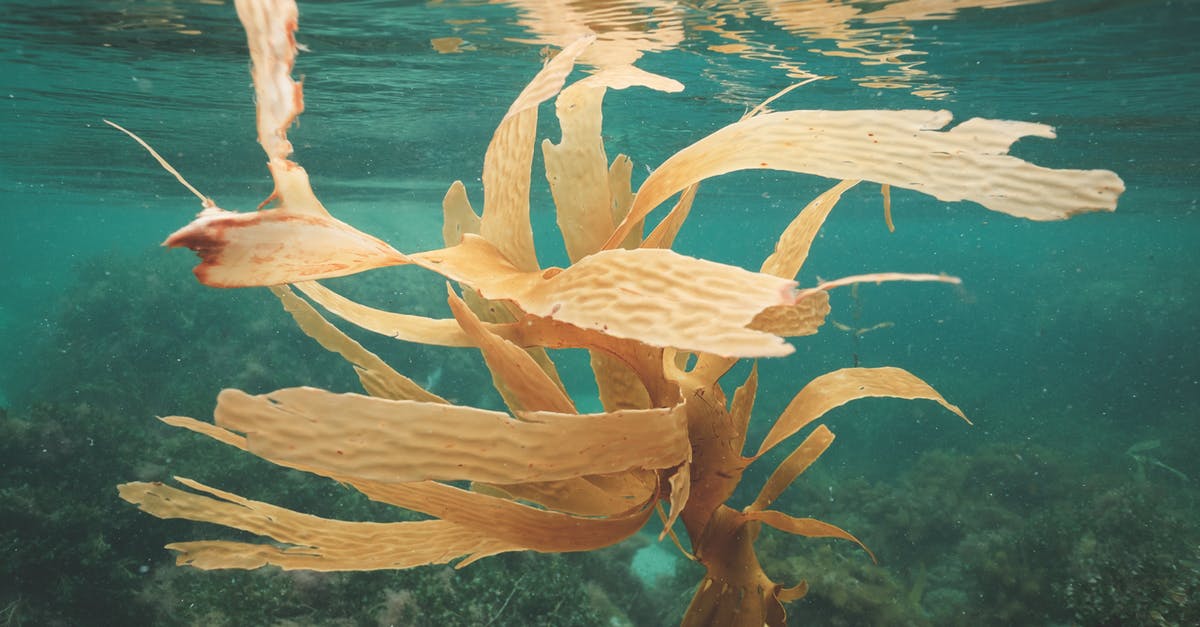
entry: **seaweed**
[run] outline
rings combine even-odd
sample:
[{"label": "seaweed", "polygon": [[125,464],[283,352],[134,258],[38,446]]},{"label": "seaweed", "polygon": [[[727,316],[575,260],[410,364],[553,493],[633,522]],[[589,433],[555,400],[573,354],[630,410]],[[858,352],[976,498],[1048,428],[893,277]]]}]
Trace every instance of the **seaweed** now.
[{"label": "seaweed", "polygon": [[[425,520],[378,523],[321,518],[245,498],[187,478],[176,478],[187,490],[151,481],[122,484],[119,495],[155,516],[217,523],[272,539],[267,543],[215,540],[172,543],[178,563],[204,569],[276,567],[320,571],[395,569],[452,562],[459,568],[484,557],[512,551],[568,552],[600,549],[632,536],[658,511],[667,534],[707,571],[682,621],[686,625],[782,625],[785,603],[807,593],[804,580],[785,587],[764,573],[754,547],[763,525],[800,536],[860,540],[835,525],[770,509],[773,502],[833,443],[834,433],[816,422],[833,408],[867,396],[931,400],[965,420],[965,415],[921,379],[899,368],[844,368],[818,377],[801,388],[752,455],[743,454],[758,384],[756,367],[729,400],[720,382],[740,358],[783,357],[795,349],[783,338],[815,334],[829,313],[829,289],[889,280],[958,282],[945,275],[881,273],[849,277],[798,290],[795,278],[822,223],[844,190],[862,180],[911,189],[948,201],[969,200],[999,212],[1036,220],[1055,220],[1090,211],[1113,210],[1124,185],[1112,171],[1047,169],[1006,154],[1012,143],[1024,136],[1054,137],[1052,128],[1034,123],[973,119],[951,128],[948,111],[776,111],[761,107],[674,155],[652,172],[633,194],[627,157],[608,160],[600,134],[602,101],[610,88],[676,89],[678,83],[628,67],[606,69],[564,87],[576,61],[595,37],[581,37],[547,61],[503,117],[487,149],[483,171],[483,211],[475,213],[462,182],[452,185],[443,204],[445,248],[408,254],[333,217],[311,190],[305,170],[293,161],[286,130],[304,108],[301,85],[292,79],[298,11],[290,0],[238,0],[237,9],[248,36],[258,112],[258,133],[276,189],[256,212],[229,212],[189,185],[204,207],[195,220],[165,240],[198,253],[197,278],[213,287],[269,286],[306,333],[353,364],[367,395],[294,387],[258,395],[227,389],[219,395],[213,424],[177,415],[163,420],[284,466],[333,479],[375,500],[425,515]],[[686,256],[669,249],[689,214],[696,184],[719,174],[753,168],[784,170],[842,180],[799,213],[758,271]],[[330,323],[291,288],[347,322],[409,342],[480,349],[507,413],[449,403],[387,365]],[[359,305],[315,281],[395,265],[415,265],[447,279],[450,319],[394,313]],[[529,203],[538,106],[555,97],[564,139],[541,146],[570,265],[542,269],[533,243]],[[587,348],[605,411],[581,415],[564,387],[548,349]],[[729,504],[747,469],[780,444],[811,426],[806,437],[775,469],[750,504],[739,509]],[[645,224],[653,210],[678,193],[679,201],[657,225]],[[675,521],[683,522],[690,550],[674,534]]]}]

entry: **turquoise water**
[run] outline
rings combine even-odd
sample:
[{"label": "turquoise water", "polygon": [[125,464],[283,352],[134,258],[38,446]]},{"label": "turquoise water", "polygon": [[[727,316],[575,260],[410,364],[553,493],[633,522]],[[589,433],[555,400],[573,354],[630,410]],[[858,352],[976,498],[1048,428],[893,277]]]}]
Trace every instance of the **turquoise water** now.
[{"label": "turquoise water", "polygon": [[[857,338],[827,326],[788,358],[764,361],[754,431],[759,434],[806,380],[838,367],[896,365],[922,376],[975,421],[971,428],[923,403],[864,401],[830,415],[838,443],[784,498],[787,511],[829,520],[857,534],[881,559],[877,566],[841,543],[773,537],[760,550],[769,573],[789,584],[807,577],[810,597],[788,605],[796,624],[1186,624],[1200,621],[1199,439],[1200,395],[1200,220],[1196,147],[1200,140],[1200,7],[1190,2],[1077,1],[924,3],[908,2],[730,2],[697,3],[343,2],[301,3],[299,75],[304,77],[306,111],[290,136],[318,194],[335,215],[407,252],[438,246],[441,197],[452,180],[464,180],[478,208],[483,151],[499,118],[539,66],[567,7],[608,37],[636,31],[655,44],[636,65],[686,84],[678,95],[631,89],[607,95],[604,126],[608,152],[634,158],[634,185],[673,152],[733,121],[766,97],[807,76],[826,77],[786,95],[775,108],[945,108],[956,116],[1036,121],[1056,126],[1058,139],[1022,139],[1013,154],[1050,167],[1114,170],[1127,184],[1116,212],[1041,224],[893,189],[894,234],[884,227],[878,186],[859,185],[836,207],[799,279],[803,283],[872,271],[943,272],[961,277],[964,285],[888,284],[835,293],[832,318],[856,327],[893,323]],[[299,384],[354,390],[353,372],[302,336],[263,290],[210,291],[191,278],[192,255],[157,245],[198,211],[197,201],[127,138],[102,123],[108,118],[142,135],[197,187],[227,209],[252,210],[272,189],[257,142],[244,36],[231,5],[219,2],[6,2],[0,3],[0,260],[0,344],[8,357],[0,366],[0,624],[671,624],[679,620],[698,575],[687,563],[645,564],[665,554],[647,536],[595,555],[493,557],[456,573],[437,566],[400,573],[324,575],[177,569],[163,543],[215,534],[212,528],[155,519],[116,499],[115,483],[182,476],[323,515],[384,520],[398,515],[160,426],[155,415],[207,416],[224,386],[259,392]],[[793,174],[753,171],[706,182],[676,249],[748,267],[758,264],[795,213],[831,182]],[[478,359],[454,351],[407,347],[356,334],[399,370],[466,404],[499,406]],[[378,306],[438,316],[438,280],[394,268],[337,284]],[[562,264],[539,158],[534,167],[534,210],[543,265]],[[579,371],[566,382],[585,408],[596,409],[594,385]],[[538,137],[559,138],[551,106],[544,105]],[[431,39],[460,38],[458,53],[438,53]],[[585,361],[567,353],[564,369]]]}]

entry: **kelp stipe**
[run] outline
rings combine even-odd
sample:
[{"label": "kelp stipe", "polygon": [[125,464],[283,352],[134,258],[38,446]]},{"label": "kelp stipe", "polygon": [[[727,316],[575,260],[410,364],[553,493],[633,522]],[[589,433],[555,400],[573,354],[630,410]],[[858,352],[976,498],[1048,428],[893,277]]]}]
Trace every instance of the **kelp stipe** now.
[{"label": "kelp stipe", "polygon": [[[818,424],[773,471],[752,503],[739,511],[726,504],[749,465],[838,406],[866,396],[932,400],[965,419],[962,412],[916,376],[897,368],[846,368],[818,377],[800,390],[750,456],[743,453],[758,383],[756,367],[729,400],[718,382],[740,358],[784,356],[794,349],[782,338],[815,334],[829,313],[828,290],[865,281],[904,280],[958,281],[948,276],[886,273],[856,276],[797,290],[795,278],[822,223],[843,192],[861,180],[922,191],[944,200],[972,200],[991,209],[1034,219],[1061,219],[1083,211],[1112,210],[1123,184],[1111,171],[1049,170],[1007,155],[1008,146],[1024,135],[1053,136],[1042,124],[973,119],[945,131],[951,115],[942,111],[757,111],[668,158],[633,193],[629,158],[608,159],[600,134],[602,101],[608,90],[637,86],[672,91],[679,83],[629,67],[606,68],[565,88],[566,79],[591,37],[571,43],[543,66],[502,119],[486,151],[483,175],[483,211],[475,213],[463,184],[454,182],[443,201],[445,248],[407,254],[334,218],[313,194],[304,169],[292,161],[286,129],[303,108],[301,86],[291,79],[298,10],[289,0],[238,0],[238,13],[248,33],[261,141],[276,188],[260,210],[242,214],[221,209],[203,194],[204,211],[165,242],[198,252],[197,278],[214,287],[269,286],[304,332],[354,365],[367,396],[296,387],[257,396],[226,389],[218,397],[214,424],[180,416],[163,419],[287,467],[331,478],[375,500],[426,514],[431,520],[397,523],[348,522],[305,515],[179,478],[186,490],[152,482],[120,485],[120,496],[155,516],[211,522],[269,537],[273,542],[192,541],[170,544],[180,563],[200,568],[391,569],[457,561],[457,567],[505,551],[580,552],[613,544],[638,531],[664,501],[667,532],[678,518],[688,531],[691,556],[708,569],[683,620],[686,625],[783,625],[783,603],[805,595],[805,582],[786,587],[769,579],[758,564],[753,544],[763,524],[794,534],[860,541],[836,526],[770,509],[782,492],[832,444],[833,432]],[[690,210],[696,185],[707,177],[746,168],[774,168],[842,180],[799,212],[757,272],[681,255],[669,250]],[[330,323],[311,303],[360,327],[405,341],[479,349],[509,413],[453,405],[395,370]],[[437,319],[378,310],[354,302],[314,281],[402,263],[418,265],[459,285],[446,296],[453,318]],[[541,269],[533,244],[528,201],[539,104],[555,97],[563,139],[541,144],[560,227],[571,265]],[[545,348],[587,348],[605,412],[580,415]],[[656,207],[678,193],[677,203],[653,229],[643,223]]]}]

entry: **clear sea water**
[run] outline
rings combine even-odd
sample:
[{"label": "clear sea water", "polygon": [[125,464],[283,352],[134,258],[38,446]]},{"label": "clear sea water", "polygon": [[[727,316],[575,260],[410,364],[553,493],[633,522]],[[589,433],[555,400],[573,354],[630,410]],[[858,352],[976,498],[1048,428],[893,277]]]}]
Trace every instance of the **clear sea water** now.
[{"label": "clear sea water", "polygon": [[[847,549],[797,565],[780,547],[778,571],[808,577],[814,593],[790,607],[794,619],[819,624],[1185,624],[1200,614],[1197,483],[1200,479],[1200,166],[1200,2],[1099,0],[575,2],[385,1],[301,2],[300,31],[306,110],[290,136],[318,194],[335,215],[409,252],[438,245],[441,197],[452,180],[464,180],[478,208],[483,152],[498,119],[538,67],[567,10],[602,33],[679,31],[637,63],[687,85],[678,95],[635,89],[608,93],[604,117],[608,153],[632,156],[635,185],[663,159],[805,76],[825,76],[775,102],[775,109],[945,108],[956,116],[1038,121],[1057,127],[1058,139],[1023,139],[1013,153],[1049,167],[1113,169],[1128,186],[1115,212],[1041,224],[893,189],[894,234],[884,227],[878,186],[859,185],[834,209],[800,278],[803,283],[872,271],[945,272],[963,278],[960,289],[938,284],[871,284],[833,296],[834,318],[854,327],[894,324],[856,337],[827,326],[786,359],[763,361],[757,433],[812,376],[851,364],[901,366],[925,378],[975,422],[970,428],[922,403],[863,402],[830,415],[839,442],[800,485],[790,510],[850,527],[881,556],[878,567]],[[223,208],[250,210],[272,190],[256,135],[244,35],[230,2],[214,1],[4,1],[0,5],[0,392],[6,458],[0,463],[0,625],[27,624],[671,624],[687,605],[688,586],[630,579],[636,546],[605,554],[602,569],[567,558],[494,558],[448,577],[440,570],[338,579],[176,571],[160,540],[192,539],[214,530],[153,519],[118,501],[111,486],[123,480],[205,475],[206,454],[165,459],[154,443],[186,441],[152,419],[177,412],[204,417],[220,388],[315,384],[351,391],[354,381],[335,356],[313,349],[260,291],[212,291],[191,279],[191,254],[158,246],[200,208],[194,198],[104,118],[135,130]],[[759,263],[784,225],[830,181],[756,170],[706,182],[677,249],[749,268]],[[470,403],[497,403],[471,361],[390,347],[385,339],[356,335],[416,379]],[[357,289],[383,307],[443,314],[413,272],[387,271]],[[534,215],[544,265],[562,263],[539,159],[534,172]],[[588,601],[543,605],[529,583],[551,569],[567,578],[541,588],[584,586]],[[435,579],[448,591],[479,581],[478,608],[450,611],[425,591]],[[296,498],[269,488],[281,475],[239,475],[264,500]],[[567,382],[586,408],[594,391],[581,373]],[[551,105],[542,108],[540,137],[559,138]],[[1107,515],[1130,536],[1105,551]],[[498,591],[483,582],[490,567],[512,573]],[[929,518],[941,519],[961,541],[940,541]],[[926,498],[925,510],[887,511],[878,502],[910,504]],[[458,37],[458,52],[438,52],[431,40]],[[841,578],[818,574],[855,559]],[[788,552],[812,550],[801,541],[778,541]],[[830,593],[845,588],[875,591],[859,596]],[[947,468],[970,471],[945,482]]]}]

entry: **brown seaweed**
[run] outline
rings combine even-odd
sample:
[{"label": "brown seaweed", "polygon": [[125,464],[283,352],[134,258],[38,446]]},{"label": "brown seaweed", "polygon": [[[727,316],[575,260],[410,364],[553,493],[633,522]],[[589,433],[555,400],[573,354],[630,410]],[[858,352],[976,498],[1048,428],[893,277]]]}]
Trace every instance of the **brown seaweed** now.
[{"label": "brown seaweed", "polygon": [[[179,478],[185,489],[141,481],[120,486],[120,496],[155,516],[213,522],[268,537],[272,543],[199,541],[170,544],[180,563],[200,568],[385,569],[474,560],[506,551],[584,551],[611,545],[640,530],[660,502],[668,504],[667,526],[682,520],[693,557],[707,569],[684,620],[685,625],[783,625],[783,603],[805,595],[805,582],[786,587],[766,577],[753,544],[763,524],[793,534],[861,541],[835,525],[770,509],[785,489],[833,444],[833,432],[819,424],[776,466],[752,503],[740,511],[726,505],[750,464],[836,407],[865,396],[932,400],[965,419],[964,414],[919,378],[899,368],[846,368],[818,377],[801,389],[751,455],[743,453],[757,389],[756,367],[729,402],[718,380],[740,358],[785,355],[794,349],[782,338],[816,333],[829,313],[827,290],[843,285],[886,280],[957,281],[943,275],[870,274],[799,289],[794,281],[822,224],[843,192],[860,180],[915,189],[945,200],[972,200],[994,210],[1034,219],[1061,219],[1082,211],[1112,210],[1123,185],[1113,172],[1046,169],[1010,156],[1006,149],[1022,135],[1053,136],[1049,126],[975,118],[945,131],[951,115],[942,111],[756,111],[670,157],[633,194],[630,159],[619,155],[610,164],[599,132],[605,92],[637,84],[671,91],[678,83],[618,64],[564,88],[573,66],[595,38],[572,41],[537,73],[501,121],[485,153],[482,213],[473,211],[464,184],[453,183],[443,203],[445,248],[408,254],[333,217],[313,194],[304,169],[292,161],[286,130],[303,108],[301,86],[291,78],[298,13],[292,0],[238,0],[237,9],[249,39],[258,112],[258,133],[276,189],[256,212],[228,212],[194,189],[204,210],[165,242],[198,253],[197,278],[212,287],[270,286],[306,334],[354,365],[367,396],[296,387],[256,396],[232,389],[220,393],[213,424],[179,416],[164,420],[284,466],[335,479],[372,499],[425,514],[432,520],[396,523],[345,522],[294,512]],[[695,186],[706,178],[747,167],[791,170],[841,180],[800,212],[757,272],[679,254],[669,249],[689,213]],[[286,284],[343,321],[405,341],[480,349],[509,411],[499,412],[451,404],[396,371],[338,329]],[[340,296],[315,280],[409,263],[436,273],[459,286],[447,295],[452,318],[436,319],[372,309]],[[538,105],[555,96],[563,138],[541,145],[570,266],[541,268],[531,236],[529,194]],[[545,349],[588,348],[605,412],[579,415]],[[681,191],[676,207],[643,239],[642,221],[660,204]]]}]

